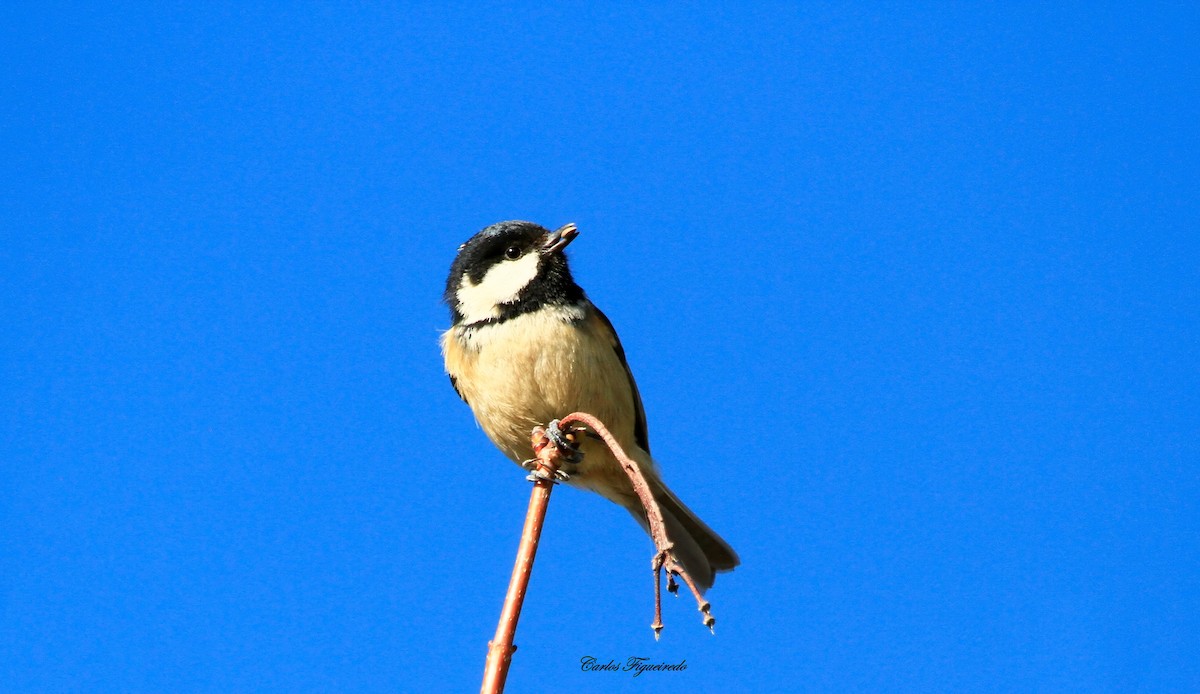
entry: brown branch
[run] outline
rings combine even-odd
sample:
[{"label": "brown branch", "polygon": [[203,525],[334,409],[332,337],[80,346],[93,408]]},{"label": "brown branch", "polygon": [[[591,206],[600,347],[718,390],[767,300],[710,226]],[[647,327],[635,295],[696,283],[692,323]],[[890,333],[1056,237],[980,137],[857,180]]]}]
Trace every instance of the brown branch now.
[{"label": "brown branch", "polygon": [[[531,461],[533,470],[529,478],[534,484],[515,564],[495,636],[489,645],[481,694],[499,694],[503,691],[512,656],[516,649],[513,640],[530,577],[548,506],[550,494],[557,479],[564,454],[541,427],[536,427],[531,437],[536,458]],[[710,613],[710,605],[703,597],[692,578],[679,562],[673,551],[674,546],[667,534],[662,512],[637,463],[627,456],[610,431],[596,417],[577,411],[566,416],[558,424],[570,442],[579,439],[570,431],[572,423],[584,425],[603,440],[626,473],[645,511],[651,537],[657,549],[651,563],[655,581],[655,616],[651,626],[657,641],[663,628],[661,616],[661,594],[662,570],[667,569],[667,590],[674,594],[679,590],[674,577],[680,577],[693,594],[703,615],[703,623],[712,630],[715,620]]]},{"label": "brown branch", "polygon": [[561,462],[561,453],[539,426],[533,430],[533,448],[536,455],[534,471],[530,476],[534,483],[516,560],[495,636],[489,645],[481,694],[500,694],[503,690],[509,667],[516,647],[512,644],[531,573],[550,497]]},{"label": "brown branch", "polygon": [[703,614],[703,624],[712,630],[716,619],[710,614],[711,605],[703,597],[692,578],[683,567],[673,552],[674,545],[667,535],[662,512],[637,463],[626,454],[610,431],[595,417],[587,413],[577,412],[560,419],[560,426],[565,428],[569,425],[577,422],[584,425],[603,440],[626,473],[645,511],[652,539],[657,551],[651,563],[655,579],[655,618],[651,625],[657,641],[663,628],[661,617],[661,569],[666,568],[668,575],[668,590],[674,594],[677,589],[673,580],[676,575],[687,585],[697,602],[699,611]]}]

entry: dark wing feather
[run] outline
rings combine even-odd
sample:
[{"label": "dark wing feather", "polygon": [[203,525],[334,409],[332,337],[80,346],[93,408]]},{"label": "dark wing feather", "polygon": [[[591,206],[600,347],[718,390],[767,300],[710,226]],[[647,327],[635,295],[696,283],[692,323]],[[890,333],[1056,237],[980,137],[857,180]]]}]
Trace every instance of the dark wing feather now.
[{"label": "dark wing feather", "polygon": [[461,391],[457,388],[457,380],[454,375],[449,375],[449,380],[457,395],[465,402],[467,402],[466,398],[462,395]]},{"label": "dark wing feather", "polygon": [[626,373],[635,409],[635,441],[639,447],[650,454],[646,416],[638,388],[628,365],[623,347],[611,322],[601,310],[593,305],[592,310],[605,328],[615,351]]}]

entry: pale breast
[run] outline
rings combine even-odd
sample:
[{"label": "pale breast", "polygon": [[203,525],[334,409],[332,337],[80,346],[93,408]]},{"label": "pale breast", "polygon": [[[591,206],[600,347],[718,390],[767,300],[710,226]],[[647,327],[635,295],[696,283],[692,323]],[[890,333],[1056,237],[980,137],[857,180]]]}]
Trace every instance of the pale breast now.
[{"label": "pale breast", "polygon": [[447,369],[487,435],[508,456],[517,462],[530,457],[530,431],[534,426],[576,411],[589,412],[602,420],[625,446],[633,444],[634,414],[633,397],[625,371],[608,337],[597,333],[591,322],[574,320],[565,312],[546,310],[518,316],[501,323],[467,329],[453,328],[442,340]]}]

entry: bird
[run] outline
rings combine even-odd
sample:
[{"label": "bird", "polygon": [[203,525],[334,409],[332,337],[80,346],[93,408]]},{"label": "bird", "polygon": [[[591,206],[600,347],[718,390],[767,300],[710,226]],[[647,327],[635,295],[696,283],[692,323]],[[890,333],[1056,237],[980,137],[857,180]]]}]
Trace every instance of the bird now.
[{"label": "bird", "polygon": [[[503,221],[484,228],[460,246],[450,268],[443,298],[450,310],[451,326],[440,339],[446,372],[455,391],[468,404],[484,433],[503,454],[520,465],[531,456],[531,429],[576,411],[590,413],[605,424],[645,477],[662,513],[667,534],[676,557],[702,593],[713,585],[716,573],[733,570],[741,561],[732,547],[687,507],[663,481],[650,451],[645,410],[621,343],[611,322],[573,279],[564,250],[580,233],[573,223],[553,231],[528,221]],[[619,462],[603,443],[587,435],[579,437],[578,454],[563,465],[567,484],[596,493],[626,509],[648,534],[650,528],[643,508]]]}]

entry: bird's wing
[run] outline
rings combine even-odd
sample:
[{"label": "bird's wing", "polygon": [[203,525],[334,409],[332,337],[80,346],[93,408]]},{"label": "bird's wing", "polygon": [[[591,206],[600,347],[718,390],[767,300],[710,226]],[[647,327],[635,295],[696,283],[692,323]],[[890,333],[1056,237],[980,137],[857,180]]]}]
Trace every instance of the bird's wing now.
[{"label": "bird's wing", "polygon": [[623,347],[611,322],[600,309],[592,305],[592,311],[600,326],[601,330],[609,339],[616,354],[625,370],[635,410],[635,441],[638,446],[648,453],[650,452],[646,417],[642,401],[637,386],[627,362]]},{"label": "bird's wing", "polygon": [[465,397],[459,389],[457,385],[457,380],[455,376],[449,374],[449,380],[457,395],[465,402],[467,402]]}]

